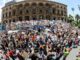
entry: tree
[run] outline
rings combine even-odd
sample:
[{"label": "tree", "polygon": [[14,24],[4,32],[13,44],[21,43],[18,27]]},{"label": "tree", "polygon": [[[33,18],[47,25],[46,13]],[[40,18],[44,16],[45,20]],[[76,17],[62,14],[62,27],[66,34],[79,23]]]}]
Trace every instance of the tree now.
[{"label": "tree", "polygon": [[76,20],[78,21],[80,18],[80,16],[77,14],[75,17]]},{"label": "tree", "polygon": [[79,25],[79,21],[80,17],[78,14],[75,16],[75,18],[77,21],[77,27]]},{"label": "tree", "polygon": [[74,19],[72,15],[69,15],[67,19],[69,23],[73,23],[71,22],[75,20]]}]

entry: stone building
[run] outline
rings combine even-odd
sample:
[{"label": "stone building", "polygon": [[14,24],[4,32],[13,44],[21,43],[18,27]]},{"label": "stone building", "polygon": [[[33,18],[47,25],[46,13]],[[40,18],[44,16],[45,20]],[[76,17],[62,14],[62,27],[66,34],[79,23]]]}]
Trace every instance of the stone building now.
[{"label": "stone building", "polygon": [[52,1],[44,0],[26,0],[18,2],[16,2],[13,0],[13,1],[6,3],[4,7],[2,9],[2,22],[5,23],[9,23],[14,22],[21,21],[25,20],[23,21],[28,20],[45,20],[43,19],[52,20],[66,20],[67,12],[67,5],[60,3]]}]

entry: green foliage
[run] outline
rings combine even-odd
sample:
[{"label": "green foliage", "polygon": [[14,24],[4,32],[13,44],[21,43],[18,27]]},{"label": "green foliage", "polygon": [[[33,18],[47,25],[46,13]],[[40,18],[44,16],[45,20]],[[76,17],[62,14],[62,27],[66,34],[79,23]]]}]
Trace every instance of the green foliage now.
[{"label": "green foliage", "polygon": [[74,20],[73,16],[71,15],[70,14],[67,18],[67,22],[70,23],[72,23]]},{"label": "green foliage", "polygon": [[72,24],[70,25],[80,28],[80,16],[77,14],[75,17],[75,21],[72,15],[69,15],[67,18],[67,22],[70,23]]},{"label": "green foliage", "polygon": [[80,20],[77,25],[78,27],[79,29],[80,27]]},{"label": "green foliage", "polygon": [[79,20],[80,16],[77,14],[76,13],[75,19],[78,20]]}]

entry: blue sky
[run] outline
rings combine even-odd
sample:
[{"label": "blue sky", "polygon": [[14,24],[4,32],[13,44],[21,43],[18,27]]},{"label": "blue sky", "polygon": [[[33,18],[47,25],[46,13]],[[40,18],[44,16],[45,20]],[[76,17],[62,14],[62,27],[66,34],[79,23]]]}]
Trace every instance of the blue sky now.
[{"label": "blue sky", "polygon": [[[80,11],[79,12],[78,5],[80,5],[80,0],[52,0],[52,1],[60,2],[60,3],[66,4],[69,7],[67,9],[68,9],[68,14],[72,14],[73,15],[73,13],[72,11],[71,8],[75,8],[74,14],[79,14],[80,15]],[[0,0],[0,19],[1,19],[1,9],[5,5],[5,3],[11,1],[11,0]],[[19,1],[19,0],[16,0]],[[20,0],[21,1],[21,0]]]},{"label": "blue sky", "polygon": [[75,8],[74,14],[79,14],[80,16],[80,12],[78,8],[78,5],[80,5],[80,0],[55,0],[55,1],[66,4],[68,7],[67,6],[68,12],[68,14],[72,14],[73,16],[73,12],[72,12],[71,8]]}]

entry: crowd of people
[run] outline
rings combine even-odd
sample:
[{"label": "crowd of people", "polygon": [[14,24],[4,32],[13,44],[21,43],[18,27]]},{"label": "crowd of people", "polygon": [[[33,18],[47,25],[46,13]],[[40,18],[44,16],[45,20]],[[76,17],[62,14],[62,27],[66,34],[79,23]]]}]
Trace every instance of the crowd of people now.
[{"label": "crowd of people", "polygon": [[75,33],[72,28],[73,27],[68,27],[67,29],[67,25],[65,28],[62,24],[63,23],[58,23],[56,24],[51,24],[50,26],[50,24],[46,26],[43,26],[46,28],[42,28],[40,27],[39,29],[39,27],[35,29],[30,30],[30,29],[19,31],[15,33],[8,34],[6,31],[6,33],[2,33],[2,35],[0,37],[0,44],[1,42],[0,47],[0,59],[3,60],[60,60],[60,59],[63,55],[63,60],[66,60],[67,55],[68,55],[74,45],[75,46],[77,47],[79,42],[78,38],[78,34],[77,30]]}]

